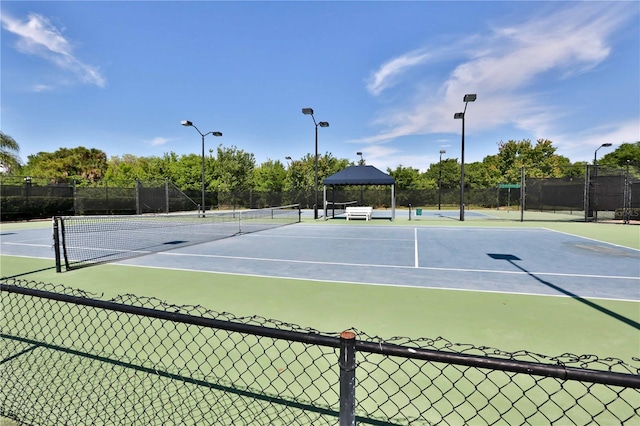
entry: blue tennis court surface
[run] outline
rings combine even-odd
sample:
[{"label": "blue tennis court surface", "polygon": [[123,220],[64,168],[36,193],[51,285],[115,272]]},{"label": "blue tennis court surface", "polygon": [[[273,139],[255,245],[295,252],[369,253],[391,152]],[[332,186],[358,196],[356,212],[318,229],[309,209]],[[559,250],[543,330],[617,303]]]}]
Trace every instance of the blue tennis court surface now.
[{"label": "blue tennis court surface", "polygon": [[[604,298],[640,301],[640,251],[542,228],[424,227],[398,226],[324,225],[297,224],[280,228],[138,257],[118,262],[125,265],[310,280],[382,285],[568,296],[588,298]],[[43,228],[2,232],[2,254],[54,259],[50,231]]]}]

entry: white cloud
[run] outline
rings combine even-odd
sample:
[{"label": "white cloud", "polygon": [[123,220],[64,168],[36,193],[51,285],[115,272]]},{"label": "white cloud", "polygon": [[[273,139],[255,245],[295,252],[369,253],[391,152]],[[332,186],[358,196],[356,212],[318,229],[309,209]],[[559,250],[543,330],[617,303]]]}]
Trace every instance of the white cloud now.
[{"label": "white cloud", "polygon": [[73,54],[73,48],[71,44],[53,24],[46,17],[31,12],[25,22],[3,14],[0,17],[3,28],[19,37],[16,45],[16,49],[26,54],[38,56],[53,63],[60,68],[72,74],[86,84],[91,84],[101,87],[106,86],[106,81],[97,68],[84,63]]},{"label": "white cloud", "polygon": [[377,96],[384,90],[394,85],[397,80],[398,76],[404,72],[409,68],[422,64],[431,56],[423,50],[418,50],[404,54],[385,63],[375,72],[370,77],[367,86],[367,90],[373,95]]},{"label": "white cloud", "polygon": [[[574,133],[562,135],[557,135],[553,137],[554,144],[557,145],[559,154],[570,158],[574,161],[585,161],[589,162],[593,161],[593,152],[604,143],[611,143],[614,145],[609,149],[614,150],[622,143],[634,143],[640,140],[640,120],[636,119],[623,122],[614,123],[604,126],[598,126],[577,134]],[[599,155],[603,155],[611,151],[599,151]],[[585,151],[591,155],[585,156]]]},{"label": "white cloud", "polygon": [[148,142],[148,144],[151,146],[160,146],[164,145],[172,140],[173,139],[161,137],[157,137]]},{"label": "white cloud", "polygon": [[37,84],[33,86],[31,90],[34,92],[38,92],[37,93],[51,90],[52,88],[51,86],[43,84]]},{"label": "white cloud", "polygon": [[500,125],[509,125],[538,134],[552,130],[558,122],[560,115],[557,108],[542,101],[543,96],[529,93],[533,84],[548,73],[554,73],[557,79],[568,78],[593,69],[610,55],[611,49],[608,39],[630,15],[629,4],[605,2],[581,2],[561,9],[555,13],[529,17],[524,22],[503,27],[495,27],[487,35],[476,35],[448,43],[448,50],[427,56],[424,49],[408,52],[388,61],[374,74],[367,87],[372,94],[376,95],[400,82],[400,74],[410,67],[430,76],[429,69],[423,70],[428,59],[430,63],[440,60],[442,55],[459,59],[459,63],[452,69],[446,79],[431,87],[422,87],[423,82],[408,78],[403,84],[413,84],[416,88],[412,99],[401,98],[397,105],[379,113],[373,124],[383,129],[377,134],[356,140],[370,144],[388,143],[404,136],[459,132],[460,122],[453,119],[453,113],[464,109],[462,99],[465,93],[477,93],[481,108],[469,103],[468,121],[473,119],[475,131],[494,128]]}]

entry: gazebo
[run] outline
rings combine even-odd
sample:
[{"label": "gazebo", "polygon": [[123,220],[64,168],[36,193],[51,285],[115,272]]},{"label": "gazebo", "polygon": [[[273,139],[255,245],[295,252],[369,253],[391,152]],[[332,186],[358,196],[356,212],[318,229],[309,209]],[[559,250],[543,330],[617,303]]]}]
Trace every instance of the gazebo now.
[{"label": "gazebo", "polygon": [[323,184],[323,201],[325,219],[327,216],[327,187],[345,186],[354,185],[382,185],[391,187],[391,220],[395,220],[395,179],[371,165],[354,165],[346,168],[324,179]]}]

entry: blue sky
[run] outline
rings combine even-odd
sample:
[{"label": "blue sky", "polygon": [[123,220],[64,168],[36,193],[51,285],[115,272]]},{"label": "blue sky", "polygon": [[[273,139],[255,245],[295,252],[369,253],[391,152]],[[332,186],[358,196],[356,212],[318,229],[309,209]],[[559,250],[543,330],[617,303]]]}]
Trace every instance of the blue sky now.
[{"label": "blue sky", "polygon": [[161,1],[47,2],[1,1],[1,129],[20,143],[22,160],[38,152],[80,146],[100,149],[111,155],[161,156],[170,150],[179,154],[200,153],[202,140],[195,130],[180,125],[181,120],[191,120],[202,132],[221,131],[223,138],[206,137],[206,149],[222,144],[254,153],[258,164],[269,159],[283,161],[287,155],[297,159],[314,152],[314,126],[311,117],[301,114],[301,108],[312,107],[317,121],[329,121],[330,128],[319,128],[319,152],[356,161],[361,150],[367,163],[384,170],[400,165],[425,170],[438,161],[440,149],[448,152],[442,158],[461,158],[461,122],[452,116],[464,109],[463,94],[477,93],[477,101],[468,105],[465,123],[465,161],[472,162],[497,153],[499,141],[546,138],[553,141],[558,153],[574,161],[592,161],[595,149],[607,141],[615,146],[598,151],[599,157],[622,143],[640,140],[640,2],[533,2],[389,1],[327,2]]}]

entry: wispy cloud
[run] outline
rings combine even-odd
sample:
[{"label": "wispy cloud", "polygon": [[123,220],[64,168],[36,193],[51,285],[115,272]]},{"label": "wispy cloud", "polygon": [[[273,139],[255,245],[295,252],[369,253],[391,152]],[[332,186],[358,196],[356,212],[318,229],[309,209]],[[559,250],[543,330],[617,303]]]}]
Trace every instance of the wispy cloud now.
[{"label": "wispy cloud", "polygon": [[[617,149],[617,143],[634,143],[640,140],[640,118],[626,121],[593,127],[585,131],[579,133],[561,134],[553,136],[551,140],[558,141],[557,145],[560,154],[568,157],[575,161],[593,161],[593,152],[605,142],[614,144],[611,150]],[[580,153],[584,153],[584,147],[590,147],[590,155],[586,157]],[[601,155],[608,153],[601,150]]]},{"label": "wispy cloud", "polygon": [[173,139],[161,137],[157,137],[148,142],[148,144],[151,146],[160,146],[164,145],[172,140]]},{"label": "wispy cloud", "polygon": [[393,86],[401,74],[410,68],[421,64],[427,61],[430,56],[427,52],[421,49],[404,54],[387,62],[380,67],[377,71],[373,72],[368,81],[367,89],[372,95],[377,96],[384,90]]},{"label": "wispy cloud", "polygon": [[107,82],[100,72],[98,68],[85,63],[74,55],[71,43],[63,36],[62,32],[45,17],[34,13],[29,14],[27,20],[20,20],[3,13],[0,18],[3,28],[17,36],[16,49],[23,53],[40,57],[54,64],[61,69],[71,73],[83,83],[95,85],[104,88]]},{"label": "wispy cloud", "polygon": [[[557,79],[566,79],[591,70],[607,59],[611,52],[610,38],[635,11],[626,2],[580,2],[561,9],[554,8],[555,13],[533,16],[518,24],[492,28],[486,33],[449,42],[447,52],[442,51],[429,55],[423,52],[433,50],[425,48],[402,54],[388,61],[373,73],[367,88],[372,95],[378,95],[384,90],[393,90],[393,86],[402,83],[415,85],[414,97],[399,99],[395,105],[380,112],[373,124],[383,129],[377,134],[362,138],[357,141],[372,144],[385,143],[404,136],[459,131],[459,122],[453,121],[453,113],[463,109],[462,99],[465,93],[478,93],[478,103],[482,102],[482,108],[473,108],[474,129],[483,130],[506,124],[536,133],[553,128],[559,117],[554,105],[545,104],[541,93],[531,94],[531,86],[547,73],[554,73]],[[439,55],[446,55],[459,59],[446,78],[428,86],[429,64],[442,59]],[[411,66],[426,77],[416,80],[415,75],[403,82],[401,76]]]}]

